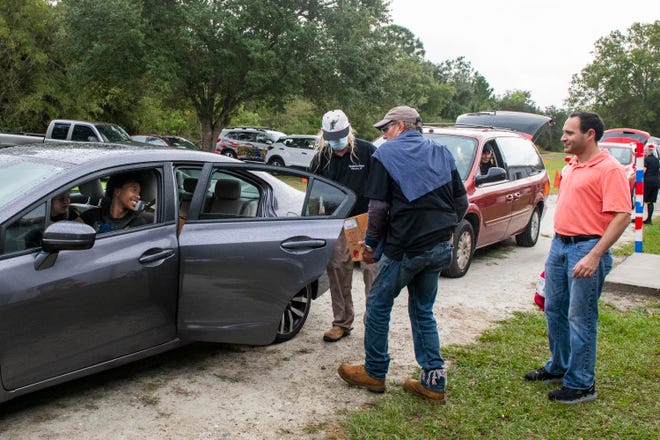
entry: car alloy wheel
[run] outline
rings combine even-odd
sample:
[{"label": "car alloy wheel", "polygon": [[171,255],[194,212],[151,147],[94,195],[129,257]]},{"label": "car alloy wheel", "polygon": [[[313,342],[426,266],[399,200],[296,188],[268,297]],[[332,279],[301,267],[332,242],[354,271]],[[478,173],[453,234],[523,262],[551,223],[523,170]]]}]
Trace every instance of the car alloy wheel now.
[{"label": "car alloy wheel", "polygon": [[296,294],[289,302],[283,314],[277,330],[276,338],[274,342],[278,343],[287,341],[295,337],[302,328],[305,322],[310,310],[312,298],[312,290],[311,285],[307,285]]},{"label": "car alloy wheel", "polygon": [[533,247],[537,242],[540,230],[540,207],[537,207],[533,212],[528,223],[523,231],[519,234],[515,236],[516,242],[519,246],[526,247]]},{"label": "car alloy wheel", "polygon": [[224,150],[222,153],[222,155],[224,155],[228,157],[235,158],[233,159],[237,158],[237,157],[236,153],[232,150]]},{"label": "car alloy wheel", "polygon": [[471,263],[475,246],[475,236],[471,223],[464,219],[456,228],[454,234],[454,248],[450,265],[442,271],[442,275],[449,278],[458,278],[464,276],[467,272]]},{"label": "car alloy wheel", "polygon": [[282,159],[278,158],[274,158],[270,160],[268,164],[275,166],[284,167],[285,165]]}]

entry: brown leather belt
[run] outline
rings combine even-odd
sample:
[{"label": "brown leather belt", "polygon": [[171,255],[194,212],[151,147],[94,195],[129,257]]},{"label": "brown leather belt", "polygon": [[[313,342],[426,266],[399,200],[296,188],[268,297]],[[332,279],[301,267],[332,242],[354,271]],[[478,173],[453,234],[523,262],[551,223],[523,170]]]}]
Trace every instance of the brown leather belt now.
[{"label": "brown leather belt", "polygon": [[602,237],[598,235],[584,235],[568,236],[556,233],[555,237],[562,241],[564,244],[575,243],[596,239],[600,239]]}]

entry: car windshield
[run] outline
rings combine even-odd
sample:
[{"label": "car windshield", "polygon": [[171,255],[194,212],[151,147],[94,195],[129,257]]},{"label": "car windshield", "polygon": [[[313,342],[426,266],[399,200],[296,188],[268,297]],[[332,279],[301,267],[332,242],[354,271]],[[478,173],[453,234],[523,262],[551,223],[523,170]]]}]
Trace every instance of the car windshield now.
[{"label": "car windshield", "polygon": [[105,142],[118,142],[131,141],[131,137],[124,129],[117,125],[113,124],[96,124],[96,127]]},{"label": "car windshield", "polygon": [[474,159],[477,148],[477,140],[473,138],[469,137],[445,134],[431,133],[425,133],[423,136],[439,144],[448,147],[456,162],[457,171],[463,180],[467,178]]},{"label": "car windshield", "polygon": [[633,162],[633,158],[632,149],[628,148],[604,147],[604,149],[608,150],[611,156],[613,156],[617,161],[623,165],[628,165]]},{"label": "car windshield", "polygon": [[0,168],[2,171],[0,174],[0,208],[4,206],[21,195],[29,191],[42,182],[63,169],[51,164],[18,160],[14,158],[0,158]]}]

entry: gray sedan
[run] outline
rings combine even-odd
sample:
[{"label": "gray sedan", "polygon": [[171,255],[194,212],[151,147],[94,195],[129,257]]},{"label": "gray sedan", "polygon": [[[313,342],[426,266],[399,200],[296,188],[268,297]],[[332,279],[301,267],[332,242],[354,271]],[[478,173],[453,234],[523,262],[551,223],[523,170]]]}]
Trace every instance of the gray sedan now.
[{"label": "gray sedan", "polygon": [[[327,290],[322,277],[345,218],[355,201],[353,192],[332,182],[303,172],[242,162],[211,153],[165,148],[142,148],[122,145],[80,143],[10,147],[0,151],[0,401],[168,350],[194,340],[260,345],[289,340],[300,331],[308,314],[311,300]],[[138,175],[139,191],[126,200],[129,215],[142,219],[133,226],[114,217],[113,197],[125,197],[108,185],[115,175]],[[100,227],[93,219],[107,219],[111,227]]]}]

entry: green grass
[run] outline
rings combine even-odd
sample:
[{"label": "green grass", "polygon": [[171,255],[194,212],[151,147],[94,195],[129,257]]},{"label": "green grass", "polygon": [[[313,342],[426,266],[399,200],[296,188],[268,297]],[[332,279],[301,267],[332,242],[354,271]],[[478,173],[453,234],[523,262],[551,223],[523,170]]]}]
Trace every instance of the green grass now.
[{"label": "green grass", "polygon": [[[656,216],[656,221],[651,225],[643,225],[642,238],[642,249],[644,253],[660,255],[660,224]],[[631,255],[634,251],[635,242],[630,242],[612,249],[612,253],[615,255]]]},{"label": "green grass", "polygon": [[565,153],[551,152],[543,152],[542,156],[548,175],[550,179],[550,187],[551,189],[550,194],[557,194],[558,189],[555,185],[555,180],[557,175],[566,164],[565,159],[566,155]]},{"label": "green grass", "polygon": [[[546,394],[558,385],[526,382],[522,377],[528,370],[540,367],[549,355],[547,345],[545,319],[542,313],[518,313],[483,335],[476,344],[465,346],[451,346],[444,348],[443,353],[449,364],[447,402],[444,406],[428,402],[407,394],[396,384],[388,382],[388,392],[373,405],[360,412],[351,414],[343,421],[338,438],[359,439],[623,439],[660,439],[660,406],[658,402],[660,367],[660,321],[658,317],[660,303],[654,302],[631,311],[622,312],[607,304],[601,305],[598,352],[597,377],[598,399],[594,402],[576,405],[563,405],[550,402]],[[411,372],[415,378],[419,372]]]}]

